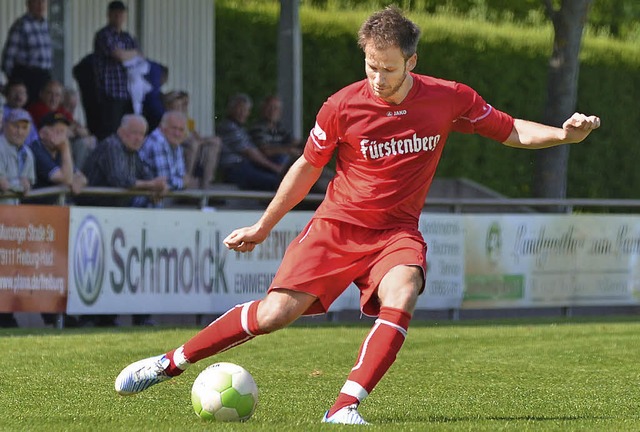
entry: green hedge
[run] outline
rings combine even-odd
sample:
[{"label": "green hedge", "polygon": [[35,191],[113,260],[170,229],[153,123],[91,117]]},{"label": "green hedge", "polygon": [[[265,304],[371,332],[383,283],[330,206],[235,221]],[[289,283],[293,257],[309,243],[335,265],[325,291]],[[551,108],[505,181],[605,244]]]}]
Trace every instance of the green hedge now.
[{"label": "green hedge", "polygon": [[[417,72],[463,82],[473,87],[491,104],[517,117],[541,121],[546,97],[547,65],[551,50],[552,30],[548,24],[535,29],[510,24],[500,25],[452,17],[411,13],[411,17],[423,30]],[[585,142],[571,148],[568,187],[568,197],[636,198],[640,189],[640,172],[635,168],[640,158],[640,147],[636,141],[640,112],[637,107],[640,96],[640,52],[636,46],[600,38],[586,37],[583,45],[577,111],[601,115],[603,126]],[[240,91],[248,93],[257,101],[276,90],[278,6],[272,2],[217,0],[216,5],[217,113],[223,113],[225,101],[230,94]],[[339,12],[302,6],[301,13],[303,36],[303,107],[304,130],[311,129],[317,111],[327,97],[343,86],[364,77],[362,54],[355,41],[355,33],[368,12],[355,10]],[[511,197],[530,197],[534,152],[508,148],[474,135],[453,134],[450,138],[437,174],[442,177],[468,177]]]}]

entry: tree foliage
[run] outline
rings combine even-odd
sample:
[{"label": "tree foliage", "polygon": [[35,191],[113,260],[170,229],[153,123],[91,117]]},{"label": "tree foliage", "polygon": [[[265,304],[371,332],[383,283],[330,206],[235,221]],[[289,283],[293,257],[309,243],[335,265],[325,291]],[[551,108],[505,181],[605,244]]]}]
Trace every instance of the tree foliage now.
[{"label": "tree foliage", "polygon": [[[377,8],[395,4],[406,10],[433,14],[444,11],[451,13],[494,22],[510,20],[521,23],[534,25],[539,24],[545,19],[545,8],[544,1],[538,0],[301,0],[305,3],[322,8],[330,8],[349,9],[361,7],[365,8]],[[618,39],[640,41],[640,1],[634,0],[593,0],[587,23],[590,30],[596,33],[609,35]],[[554,7],[559,8],[561,0],[553,0]]]}]

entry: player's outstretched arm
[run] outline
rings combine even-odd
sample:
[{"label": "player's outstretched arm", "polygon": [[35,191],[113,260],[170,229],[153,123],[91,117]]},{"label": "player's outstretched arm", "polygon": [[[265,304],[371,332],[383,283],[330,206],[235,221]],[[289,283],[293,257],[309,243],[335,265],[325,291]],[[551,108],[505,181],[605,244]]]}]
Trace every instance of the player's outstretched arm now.
[{"label": "player's outstretched arm", "polygon": [[227,248],[235,251],[244,252],[252,251],[256,245],[264,241],[274,226],[294,207],[308,194],[312,187],[319,178],[323,167],[317,168],[310,164],[302,155],[291,167],[283,179],[273,199],[258,222],[252,226],[236,229],[222,241]]},{"label": "player's outstretched arm", "polygon": [[575,113],[569,119],[565,121],[562,128],[553,127],[530,121],[519,119],[515,119],[514,125],[511,133],[507,140],[503,143],[508,146],[520,148],[537,149],[551,147],[563,144],[577,143],[583,141],[592,131],[600,126],[600,118],[596,116],[589,116],[579,113]]}]

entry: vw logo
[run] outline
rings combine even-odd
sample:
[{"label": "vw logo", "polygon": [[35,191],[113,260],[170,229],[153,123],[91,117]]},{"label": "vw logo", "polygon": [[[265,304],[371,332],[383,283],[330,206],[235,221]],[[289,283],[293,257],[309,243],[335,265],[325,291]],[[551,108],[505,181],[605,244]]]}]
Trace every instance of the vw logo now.
[{"label": "vw logo", "polygon": [[105,266],[105,248],[101,228],[95,217],[88,215],[82,222],[76,236],[73,253],[74,277],[77,292],[82,301],[87,305],[92,305],[97,299],[100,293],[103,281]]}]

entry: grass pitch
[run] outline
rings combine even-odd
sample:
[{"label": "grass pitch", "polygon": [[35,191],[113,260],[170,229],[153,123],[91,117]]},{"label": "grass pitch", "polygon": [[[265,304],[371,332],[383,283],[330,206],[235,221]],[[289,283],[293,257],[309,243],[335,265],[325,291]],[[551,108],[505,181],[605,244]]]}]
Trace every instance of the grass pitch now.
[{"label": "grass pitch", "polygon": [[[119,397],[112,388],[116,374],[130,362],[176,347],[199,329],[195,328],[128,328],[105,330],[0,330],[0,352],[4,353],[0,377],[0,431],[166,431],[205,430],[285,431],[355,430],[352,426],[320,425],[322,414],[330,406],[352,366],[360,344],[369,329],[369,325],[295,326],[253,341],[195,365],[178,378],[156,386],[137,396]],[[568,431],[573,430],[640,431],[640,319],[617,317],[613,319],[572,319],[412,324],[408,338],[395,364],[359,410],[373,425],[364,429],[374,431],[527,431]],[[254,416],[244,424],[206,423],[196,417],[190,405],[190,387],[200,370],[218,360],[241,364],[251,372],[259,385],[260,403]]]}]

